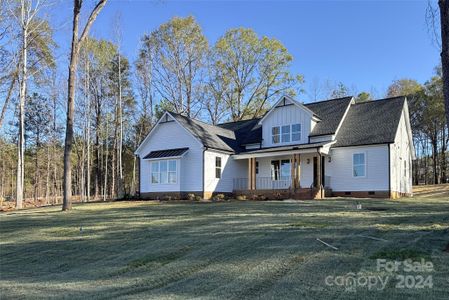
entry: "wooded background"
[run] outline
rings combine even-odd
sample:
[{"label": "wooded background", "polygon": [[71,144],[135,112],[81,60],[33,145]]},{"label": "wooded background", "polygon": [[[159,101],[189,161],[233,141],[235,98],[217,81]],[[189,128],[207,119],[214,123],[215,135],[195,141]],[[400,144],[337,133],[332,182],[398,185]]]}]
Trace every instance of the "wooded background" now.
[{"label": "wooded background", "polygon": [[[409,77],[394,81],[385,92],[359,91],[340,82],[316,81],[309,82],[299,74],[292,74],[290,67],[293,57],[280,41],[243,28],[229,29],[213,45],[209,42],[193,17],[171,19],[149,34],[142,34],[138,60],[130,61],[122,52],[122,23],[119,14],[113,22],[111,40],[97,39],[88,36],[79,43],[76,72],[73,126],[73,150],[68,152],[73,170],[71,180],[72,193],[79,201],[86,201],[133,196],[137,188],[137,161],[133,152],[166,109],[215,124],[225,121],[235,121],[261,116],[280,95],[285,94],[312,101],[355,95],[357,102],[370,101],[376,98],[404,95],[408,96],[414,143],[418,158],[414,163],[413,184],[443,183],[448,181],[448,128],[445,116],[442,66],[435,66],[435,75],[422,84]],[[64,154],[67,104],[67,72],[59,67],[54,51],[58,46],[53,38],[55,29],[50,20],[51,2],[30,0],[14,1],[0,0],[0,97],[1,101],[0,130],[0,198],[13,200],[23,189],[23,197],[41,203],[60,203],[63,195]],[[81,1],[75,0],[75,9],[81,9]],[[98,1],[98,13],[106,1]]]}]

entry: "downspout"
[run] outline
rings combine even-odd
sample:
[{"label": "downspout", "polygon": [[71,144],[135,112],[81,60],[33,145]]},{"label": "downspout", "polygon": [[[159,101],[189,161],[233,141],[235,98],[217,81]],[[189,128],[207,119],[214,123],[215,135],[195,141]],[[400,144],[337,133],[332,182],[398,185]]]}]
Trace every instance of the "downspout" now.
[{"label": "downspout", "polygon": [[141,160],[139,155],[136,155],[138,162],[138,180],[139,182],[138,186],[138,190],[139,200],[141,197]]},{"label": "downspout", "polygon": [[322,183],[322,179],[324,176],[324,174],[322,174],[323,168],[322,163],[323,163],[321,154],[319,150],[319,147],[317,147],[318,159],[319,159],[320,171],[319,169],[320,177],[322,178],[319,178],[320,186],[319,185],[320,193],[320,198],[323,199],[323,188],[324,190]]},{"label": "downspout", "polygon": [[388,150],[388,195],[389,197],[387,198],[391,198],[391,169],[390,154],[390,150],[391,144],[387,144]]},{"label": "downspout", "polygon": [[205,153],[208,149],[208,147],[204,146],[203,151],[202,162],[203,166],[202,171],[202,189],[203,197],[204,199],[205,191]]}]

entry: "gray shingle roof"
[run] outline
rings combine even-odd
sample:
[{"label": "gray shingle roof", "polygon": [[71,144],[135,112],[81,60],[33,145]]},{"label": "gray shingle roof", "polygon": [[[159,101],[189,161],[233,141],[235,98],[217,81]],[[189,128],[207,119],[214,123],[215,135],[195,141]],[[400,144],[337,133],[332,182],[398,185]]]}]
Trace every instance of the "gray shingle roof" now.
[{"label": "gray shingle roof", "polygon": [[174,148],[176,149],[172,149],[160,150],[152,151],[143,158],[144,159],[162,158],[177,157],[178,157],[184,154],[189,148]]},{"label": "gray shingle roof", "polygon": [[176,113],[170,112],[171,115],[183,126],[203,143],[203,145],[210,148],[223,150],[232,152],[239,151],[240,147],[237,141],[234,131],[209,124],[193,119],[184,116]]},{"label": "gray shingle roof", "polygon": [[[339,147],[372,144],[393,143],[405,99],[404,96],[356,104],[352,104],[341,126],[336,138],[337,142],[333,147]],[[216,126],[170,112],[173,117],[207,147],[237,153],[245,151],[244,145],[262,142],[262,128],[258,123],[260,118],[235,122],[223,123]],[[321,120],[314,128],[310,136],[334,134],[340,123],[347,108],[350,104],[352,97],[341,98],[306,104],[304,105],[318,115]]]},{"label": "gray shingle roof", "polygon": [[342,118],[352,99],[352,97],[344,97],[340,98],[317,102],[305,104],[304,105],[311,110],[320,117],[321,121],[317,123],[310,134],[310,136],[314,136],[334,134],[335,133]]},{"label": "gray shingle roof", "polygon": [[332,147],[338,147],[362,145],[392,143],[395,137],[405,100],[405,97],[394,97],[385,99],[366,102],[352,105],[336,137],[337,143]]}]

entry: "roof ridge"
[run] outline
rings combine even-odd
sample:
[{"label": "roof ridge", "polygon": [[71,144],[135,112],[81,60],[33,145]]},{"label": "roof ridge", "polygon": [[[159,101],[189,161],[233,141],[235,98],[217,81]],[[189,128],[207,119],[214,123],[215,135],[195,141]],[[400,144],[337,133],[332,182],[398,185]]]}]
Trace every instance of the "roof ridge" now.
[{"label": "roof ridge", "polygon": [[205,125],[206,125],[218,128],[220,129],[229,131],[233,132],[235,131],[225,128],[215,125],[205,122],[195,118],[188,117],[178,113],[169,111],[167,112],[172,113],[174,114],[190,120],[201,123]]},{"label": "roof ridge", "polygon": [[372,101],[367,101],[356,103],[353,104],[355,105],[367,104],[371,103],[382,102],[388,100],[403,100],[407,97],[405,96],[394,96],[396,97],[391,97],[379,99],[371,100]]},{"label": "roof ridge", "polygon": [[344,96],[346,97],[342,97],[330,99],[317,101],[313,102],[305,103],[302,105],[308,105],[327,102],[333,101],[342,100],[349,98],[353,98],[355,96]]},{"label": "roof ridge", "polygon": [[255,120],[261,119],[261,117],[257,117],[255,118],[247,119],[245,120],[233,121],[218,123],[216,126],[227,124],[235,123],[246,122],[252,121]]}]

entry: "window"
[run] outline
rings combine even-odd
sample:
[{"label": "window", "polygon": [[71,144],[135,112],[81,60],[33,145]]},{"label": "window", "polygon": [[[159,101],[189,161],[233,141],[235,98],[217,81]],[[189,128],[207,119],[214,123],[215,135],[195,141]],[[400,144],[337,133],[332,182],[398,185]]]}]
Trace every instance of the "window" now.
[{"label": "window", "polygon": [[177,181],[177,160],[162,160],[160,161],[155,161],[151,163],[151,184],[175,184]]},{"label": "window", "polygon": [[168,182],[174,184],[172,183],[176,183],[177,179],[177,164],[176,160],[171,160],[169,161],[168,176]]},{"label": "window", "polygon": [[152,166],[151,172],[152,170],[151,177],[151,182],[154,183],[159,183],[159,164],[158,162],[154,162],[151,164]]},{"label": "window", "polygon": [[292,141],[300,141],[301,139],[301,124],[293,124],[292,127]]},{"label": "window", "polygon": [[168,183],[168,174],[167,161],[160,161],[160,183],[164,184]]},{"label": "window", "polygon": [[356,153],[354,154],[353,155],[353,177],[363,177],[366,175],[365,154],[366,153]]},{"label": "window", "polygon": [[282,143],[289,142],[290,142],[290,125],[285,125],[287,126],[282,126]]},{"label": "window", "polygon": [[271,176],[272,180],[287,180],[290,178],[291,174],[291,164],[290,160],[274,160],[272,161],[271,162]]},{"label": "window", "polygon": [[280,127],[272,127],[272,143],[275,144],[279,143],[280,141]]},{"label": "window", "polygon": [[296,142],[301,140],[301,124],[297,124],[287,125],[272,127],[272,143],[274,144],[283,143]]},{"label": "window", "polygon": [[291,174],[291,169],[290,160],[281,160],[281,166],[280,170],[281,172],[281,180],[287,180],[290,178]]},{"label": "window", "polygon": [[271,161],[271,174],[272,180],[279,180],[280,170],[280,165],[278,160],[274,161]]},{"label": "window", "polygon": [[216,157],[215,164],[215,177],[217,178],[221,178],[221,157]]}]

